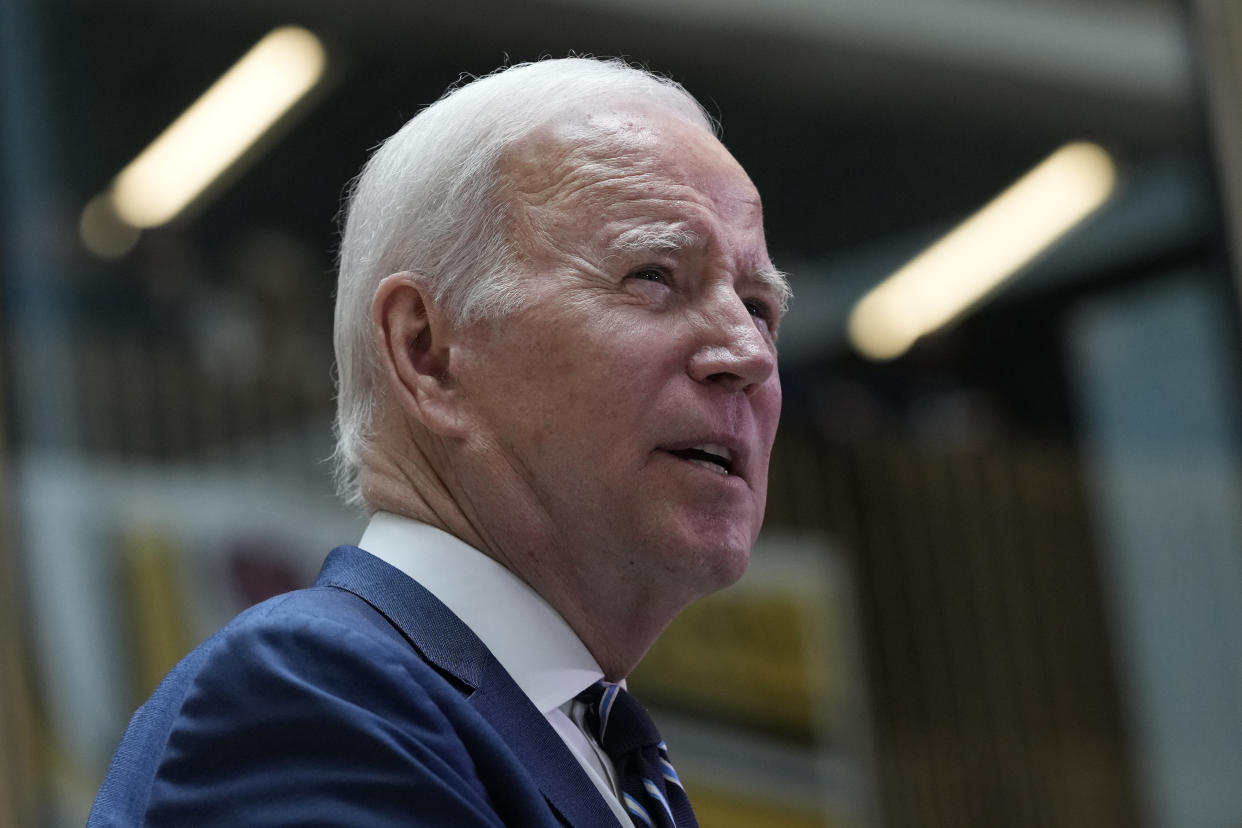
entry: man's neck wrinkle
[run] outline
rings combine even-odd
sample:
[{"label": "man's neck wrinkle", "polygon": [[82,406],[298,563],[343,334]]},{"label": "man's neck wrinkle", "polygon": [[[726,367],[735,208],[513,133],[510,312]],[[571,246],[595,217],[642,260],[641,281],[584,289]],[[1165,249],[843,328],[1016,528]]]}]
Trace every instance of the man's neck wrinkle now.
[{"label": "man's neck wrinkle", "polygon": [[396,451],[376,446],[364,456],[362,479],[363,498],[370,512],[384,511],[417,520],[442,530],[483,551],[479,539],[456,504],[447,486],[416,442],[412,440],[403,448]]},{"label": "man's neck wrinkle", "polygon": [[659,606],[659,596],[649,595],[647,599],[623,604],[615,600],[621,590],[612,590],[610,594],[596,594],[588,590],[550,584],[531,584],[563,617],[594,657],[609,681],[619,681],[627,677],[640,662],[650,648],[684,606],[669,607]]}]

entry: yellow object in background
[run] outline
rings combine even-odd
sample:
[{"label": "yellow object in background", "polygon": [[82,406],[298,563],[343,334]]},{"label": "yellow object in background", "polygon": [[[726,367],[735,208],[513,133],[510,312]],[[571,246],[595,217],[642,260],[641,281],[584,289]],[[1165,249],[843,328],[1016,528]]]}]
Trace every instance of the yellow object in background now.
[{"label": "yellow object in background", "polygon": [[710,787],[690,785],[690,794],[698,824],[712,828],[800,828],[848,828],[852,823],[834,820],[816,812],[811,812],[744,797]]},{"label": "yellow object in background", "polygon": [[717,721],[736,724],[806,745],[815,742],[819,729],[817,705],[823,705],[822,654],[812,653],[807,637],[817,613],[808,598],[787,592],[737,590],[716,595],[688,607],[637,667],[632,680],[644,702],[693,712]]},{"label": "yellow object in background", "polygon": [[137,700],[145,700],[168,672],[191,648],[187,617],[181,601],[182,589],[177,576],[178,550],[165,534],[154,528],[139,528],[126,533],[121,540],[120,558],[124,577],[134,669],[132,686]]}]

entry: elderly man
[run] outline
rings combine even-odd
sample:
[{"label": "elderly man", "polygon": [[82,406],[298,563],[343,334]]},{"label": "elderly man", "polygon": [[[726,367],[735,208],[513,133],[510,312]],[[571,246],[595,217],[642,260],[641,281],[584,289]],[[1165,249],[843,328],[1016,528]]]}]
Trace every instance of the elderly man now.
[{"label": "elderly man", "polygon": [[352,191],[342,245],[335,331],[339,374],[338,454],[343,491],[373,515],[358,546],[334,549],[314,587],[251,608],[185,658],[134,718],[96,801],[91,824],[219,825],[282,824],[497,826],[694,825],[694,816],[654,726],[620,684],[683,607],[741,577],[764,514],[768,460],[781,404],[774,342],[789,289],[766,252],[759,196],[744,172],[714,136],[711,120],[680,86],[618,62],[566,58],[516,66],[457,88],[413,119],[374,154]]}]

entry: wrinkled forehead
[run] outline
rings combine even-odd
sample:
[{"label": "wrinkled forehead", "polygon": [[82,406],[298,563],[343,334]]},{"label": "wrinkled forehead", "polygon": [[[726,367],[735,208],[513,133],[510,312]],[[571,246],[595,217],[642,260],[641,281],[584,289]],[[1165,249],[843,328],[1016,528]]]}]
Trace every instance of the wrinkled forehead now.
[{"label": "wrinkled forehead", "polygon": [[585,210],[609,208],[620,200],[667,200],[687,196],[712,202],[715,207],[740,219],[748,215],[761,224],[762,210],[758,194],[746,174],[705,124],[684,114],[656,106],[623,102],[562,112],[509,147],[499,159],[498,176],[506,196],[529,207],[560,205]]},{"label": "wrinkled forehead", "polygon": [[714,138],[710,126],[703,120],[689,113],[674,110],[668,106],[627,96],[599,96],[590,100],[561,105],[551,104],[540,123],[511,145],[507,154],[513,159],[533,160],[541,152],[557,148],[568,150],[584,147],[611,148],[621,150],[657,146],[670,130],[696,132]]}]

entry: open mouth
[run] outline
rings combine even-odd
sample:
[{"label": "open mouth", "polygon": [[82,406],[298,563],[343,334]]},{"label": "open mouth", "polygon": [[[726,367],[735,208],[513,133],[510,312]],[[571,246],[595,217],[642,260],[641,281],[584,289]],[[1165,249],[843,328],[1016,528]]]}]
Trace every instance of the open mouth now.
[{"label": "open mouth", "polygon": [[718,444],[703,444],[683,449],[669,450],[671,454],[682,459],[698,464],[718,473],[726,475],[732,473],[733,463],[732,454],[728,448]]}]

